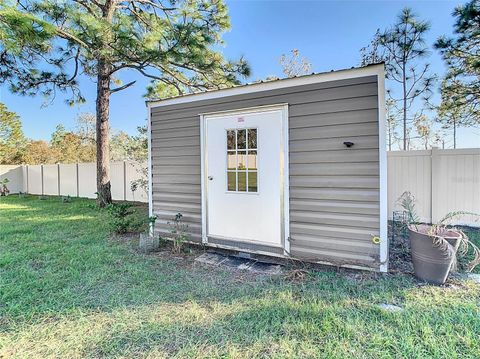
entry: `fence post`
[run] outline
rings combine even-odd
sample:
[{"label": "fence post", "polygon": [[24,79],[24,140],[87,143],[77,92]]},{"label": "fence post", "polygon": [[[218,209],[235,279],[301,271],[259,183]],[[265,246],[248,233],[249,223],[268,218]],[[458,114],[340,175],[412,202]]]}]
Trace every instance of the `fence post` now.
[{"label": "fence post", "polygon": [[44,171],[43,164],[41,164],[41,169],[40,167],[41,171],[41,195],[44,196]]},{"label": "fence post", "polygon": [[123,186],[124,184],[123,193],[123,200],[126,201],[127,193],[126,175],[126,162],[124,159],[123,164]]},{"label": "fence post", "polygon": [[439,197],[439,191],[440,171],[440,162],[439,149],[436,147],[432,147],[431,152],[431,191],[430,195],[431,201],[430,206],[431,204],[431,223],[436,223],[440,219],[439,216],[436,200],[437,201]]},{"label": "fence post", "polygon": [[25,193],[29,193],[29,168],[28,164],[26,165],[25,165],[26,181],[26,188]]},{"label": "fence post", "polygon": [[76,163],[76,189],[77,197],[79,197],[79,165],[80,164]]},{"label": "fence post", "polygon": [[58,185],[57,183],[58,192],[58,196],[62,195],[61,194],[60,185],[61,187],[60,172],[60,163],[57,163],[57,179]]}]

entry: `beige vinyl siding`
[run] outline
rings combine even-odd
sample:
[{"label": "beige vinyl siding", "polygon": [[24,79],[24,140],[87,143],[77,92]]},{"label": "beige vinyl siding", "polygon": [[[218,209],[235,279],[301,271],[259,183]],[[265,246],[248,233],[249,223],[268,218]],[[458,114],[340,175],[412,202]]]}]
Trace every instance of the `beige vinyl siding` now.
[{"label": "beige vinyl siding", "polygon": [[[378,267],[379,246],[372,243],[372,235],[379,235],[379,175],[377,78],[373,75],[359,78],[293,87],[227,97],[152,108],[151,122],[152,137],[153,195],[153,210],[159,217],[158,231],[165,234],[168,230],[166,223],[179,211],[184,215],[185,222],[189,225],[193,240],[201,241],[200,114],[219,111],[232,110],[271,104],[288,103],[289,107],[290,214],[291,256],[301,259]],[[344,140],[356,143],[351,149],[345,148]]]}]

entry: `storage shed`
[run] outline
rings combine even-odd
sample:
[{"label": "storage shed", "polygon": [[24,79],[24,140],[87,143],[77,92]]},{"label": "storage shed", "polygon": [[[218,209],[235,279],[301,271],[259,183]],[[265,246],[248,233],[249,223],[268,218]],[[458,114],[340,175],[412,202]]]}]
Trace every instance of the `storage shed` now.
[{"label": "storage shed", "polygon": [[168,222],[178,213],[182,213],[192,242],[243,252],[282,257],[349,267],[386,271],[388,266],[385,123],[384,64],[369,66],[259,83],[148,102],[149,120],[150,215],[157,215],[156,234],[169,234]]}]

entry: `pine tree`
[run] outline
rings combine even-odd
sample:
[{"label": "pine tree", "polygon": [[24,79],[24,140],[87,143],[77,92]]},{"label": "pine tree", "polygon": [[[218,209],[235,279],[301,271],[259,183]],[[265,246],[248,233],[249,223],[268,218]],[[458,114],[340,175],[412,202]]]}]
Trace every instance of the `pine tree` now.
[{"label": "pine tree", "polygon": [[408,150],[409,125],[413,123],[415,110],[414,105],[417,99],[428,100],[432,94],[432,86],[436,78],[429,73],[430,64],[424,61],[429,52],[424,37],[431,27],[428,22],[420,20],[409,8],[405,8],[399,15],[393,26],[382,32],[378,30],[370,44],[370,45],[361,49],[362,65],[381,61],[385,61],[386,77],[400,86],[400,96],[395,95],[395,91],[391,89],[387,93],[394,102],[401,113],[401,118],[403,130],[403,149]]},{"label": "pine tree", "polygon": [[440,37],[434,46],[439,49],[447,65],[448,69],[445,81],[442,85],[442,110],[444,114],[448,113],[451,120],[453,114],[462,114],[459,118],[466,124],[480,124],[480,2],[477,0],[473,0],[456,8],[453,14],[456,18],[454,26],[454,37],[449,38],[444,36]]},{"label": "pine tree", "polygon": [[78,77],[82,75],[92,78],[97,83],[96,102],[96,148],[98,205],[103,206],[111,202],[109,154],[109,112],[111,95],[134,85],[135,81],[122,84],[119,77],[125,71],[130,70],[148,78],[175,87],[180,93],[222,87],[238,82],[237,75],[249,75],[249,68],[242,59],[237,62],[226,61],[214,47],[222,43],[221,34],[229,28],[229,19],[226,7],[222,0],[175,1],[147,0],[126,1],[110,0],[68,0],[64,1],[48,0],[19,0],[15,2],[1,2],[0,7],[0,83],[9,83],[11,91],[25,95],[41,94],[54,97],[58,90],[68,94],[70,103],[85,101],[79,87]]}]

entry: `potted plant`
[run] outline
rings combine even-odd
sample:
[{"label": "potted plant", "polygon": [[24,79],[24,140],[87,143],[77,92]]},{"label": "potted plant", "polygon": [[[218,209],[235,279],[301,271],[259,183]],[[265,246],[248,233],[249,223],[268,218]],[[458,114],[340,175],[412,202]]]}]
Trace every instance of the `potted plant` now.
[{"label": "potted plant", "polygon": [[467,265],[466,271],[471,271],[474,267],[480,263],[480,251],[477,246],[470,241],[462,230],[452,227],[450,224],[455,218],[461,215],[477,215],[473,213],[460,211],[458,212],[452,212],[448,214],[436,224],[421,224],[415,209],[415,197],[409,192],[404,192],[398,202],[404,210],[407,216],[407,222],[408,230],[411,246],[411,253],[415,276],[420,279],[435,284],[444,284],[450,272],[456,268],[457,258],[466,256],[468,252],[473,252],[473,258]]},{"label": "potted plant", "polygon": [[148,219],[148,227],[145,232],[140,233],[139,246],[141,251],[145,253],[149,253],[158,249],[159,247],[159,237],[154,235],[155,229],[155,223],[157,219],[157,216],[150,216]]}]

